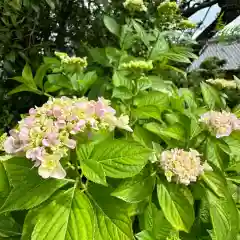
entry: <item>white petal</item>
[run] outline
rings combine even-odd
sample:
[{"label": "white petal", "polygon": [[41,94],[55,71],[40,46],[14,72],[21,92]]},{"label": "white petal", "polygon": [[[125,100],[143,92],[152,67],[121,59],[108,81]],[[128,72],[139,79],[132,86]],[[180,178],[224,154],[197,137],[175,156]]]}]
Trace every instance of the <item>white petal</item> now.
[{"label": "white petal", "polygon": [[53,178],[60,179],[64,179],[66,176],[66,172],[63,168],[61,164],[59,163],[56,168],[52,171],[51,176]]},{"label": "white petal", "polygon": [[45,168],[42,166],[41,165],[38,169],[38,173],[42,178],[46,179],[50,177],[52,170],[50,170],[46,168]]},{"label": "white petal", "polygon": [[16,150],[13,145],[14,138],[10,136],[11,137],[8,137],[4,143],[4,148],[5,152],[10,154],[15,153],[15,149]]}]

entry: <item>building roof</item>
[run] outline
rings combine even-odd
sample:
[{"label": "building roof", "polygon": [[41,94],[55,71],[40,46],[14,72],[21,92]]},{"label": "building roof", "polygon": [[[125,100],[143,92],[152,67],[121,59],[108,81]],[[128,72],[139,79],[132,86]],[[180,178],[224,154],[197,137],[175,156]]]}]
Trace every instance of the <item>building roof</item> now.
[{"label": "building roof", "polygon": [[240,68],[240,36],[239,36],[232,41],[222,41],[224,42],[219,41],[219,37],[223,35],[225,37],[230,36],[235,34],[236,33],[231,30],[236,29],[236,25],[237,27],[238,25],[240,30],[240,16],[226,26],[220,31],[211,39],[206,44],[201,51],[198,59],[194,61],[188,69],[188,71],[191,71],[200,67],[201,63],[210,57],[217,57],[222,60],[226,60],[228,62],[221,68],[224,70],[235,70]]}]

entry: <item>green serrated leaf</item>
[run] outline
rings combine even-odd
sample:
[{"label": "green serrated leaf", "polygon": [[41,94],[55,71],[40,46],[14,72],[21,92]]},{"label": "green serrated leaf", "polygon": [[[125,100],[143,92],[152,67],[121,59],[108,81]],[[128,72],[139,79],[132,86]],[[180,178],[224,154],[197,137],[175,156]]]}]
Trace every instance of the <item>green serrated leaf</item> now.
[{"label": "green serrated leaf", "polygon": [[113,74],[113,78],[112,78],[114,86],[117,87],[127,87],[125,88],[130,89],[132,88],[132,84],[131,79],[130,79],[125,76],[123,71],[115,71]]},{"label": "green serrated leaf", "polygon": [[120,25],[115,21],[116,20],[106,15],[104,17],[104,23],[108,30],[115,35],[118,36],[120,35]]},{"label": "green serrated leaf", "polygon": [[219,94],[217,90],[216,90],[211,86],[203,82],[200,85],[204,101],[207,106],[211,109],[212,109],[216,106],[221,107],[223,107],[223,103],[222,102]]},{"label": "green serrated leaf", "polygon": [[98,185],[90,185],[89,190],[89,197],[92,203],[94,210],[96,218],[96,234],[94,239],[101,240],[133,240],[132,222],[129,211],[130,205],[116,198],[110,196],[112,189],[103,187]]},{"label": "green serrated leaf", "polygon": [[186,197],[181,191],[179,185],[173,183],[161,182],[159,181],[158,185],[157,186],[157,191],[159,203],[164,214],[166,218],[172,225],[176,230],[181,231],[189,232],[190,229],[193,224],[195,218],[194,215],[194,210],[192,205]]},{"label": "green serrated leaf", "polygon": [[210,188],[216,195],[220,197],[224,197],[226,194],[227,188],[226,190],[227,183],[225,179],[222,175],[218,170],[214,170],[216,171],[206,171],[201,177],[204,181],[208,188]]},{"label": "green serrated leaf", "polygon": [[126,178],[131,177],[139,173],[147,163],[151,150],[144,147],[138,143],[125,140],[107,140],[95,145],[90,155],[87,156],[82,154],[80,160],[84,161],[90,159],[88,160],[96,161],[101,164],[103,168],[106,175],[113,178]]},{"label": "green serrated leaf", "polygon": [[91,181],[96,183],[101,184],[106,186],[107,185],[106,176],[102,164],[90,158],[94,147],[93,145],[89,144],[88,145],[80,144],[77,149],[77,153],[78,159],[80,162],[81,169],[85,177]]},{"label": "green serrated leaf", "polygon": [[151,148],[152,146],[152,142],[157,138],[154,135],[139,125],[135,125],[134,131],[132,136],[135,141],[138,142],[144,146],[147,147]]},{"label": "green serrated leaf", "polygon": [[76,186],[65,191],[61,191],[52,198],[51,198],[49,202],[42,207],[37,216],[32,215],[34,221],[36,222],[34,227],[31,223],[31,217],[28,216],[24,224],[25,229],[32,230],[31,235],[25,230],[22,240],[27,240],[26,236],[31,236],[31,240],[76,240],[80,239],[85,240],[93,240],[96,238],[94,237],[95,231],[94,229],[95,225],[95,217],[92,205],[87,196],[83,193],[82,193]]},{"label": "green serrated leaf", "polygon": [[162,54],[166,53],[169,49],[169,45],[163,36],[160,36],[156,41],[156,42],[152,49],[150,49],[150,53],[149,58],[151,60],[156,60],[160,57],[161,57]]},{"label": "green serrated leaf", "polygon": [[88,72],[84,75],[83,80],[78,81],[80,91],[81,90],[83,90],[83,93],[86,93],[92,85],[96,82],[98,77],[96,73],[96,71],[91,71],[89,72]]},{"label": "green serrated leaf", "polygon": [[152,192],[155,186],[156,175],[152,173],[147,169],[146,168],[143,172],[138,175],[134,176],[133,178],[124,180],[111,195],[130,203],[136,203],[142,201],[152,194]]},{"label": "green serrated leaf", "polygon": [[34,81],[31,68],[28,63],[27,63],[24,68],[22,74],[22,75],[24,82],[27,86],[31,86],[36,88],[36,85]]},{"label": "green serrated leaf", "polygon": [[210,215],[213,227],[213,231],[215,239],[218,240],[231,240],[236,239],[239,230],[238,229],[238,220],[239,222],[237,209],[233,200],[229,194],[226,195],[225,198],[220,198],[220,199],[210,191],[207,191],[207,198],[209,203]]},{"label": "green serrated leaf", "polygon": [[170,138],[181,141],[185,141],[185,132],[183,128],[180,124],[176,124],[170,127],[164,127],[157,123],[153,122],[146,124],[143,126],[149,131],[156,134],[157,135],[161,137],[165,137]]},{"label": "green serrated leaf", "polygon": [[72,89],[72,85],[69,79],[65,76],[61,74],[49,74],[48,76],[48,80],[51,84],[65,88]]},{"label": "green serrated leaf", "polygon": [[44,64],[40,66],[37,70],[36,74],[34,78],[34,83],[35,81],[36,85],[42,89],[43,89],[43,80],[47,72],[50,67],[50,65],[48,64]]},{"label": "green serrated leaf", "polygon": [[0,215],[0,238],[3,239],[9,239],[10,237],[17,236],[21,236],[21,231],[19,226],[12,217],[3,215]]},{"label": "green serrated leaf", "polygon": [[139,216],[140,226],[141,230],[148,230],[148,231],[154,238],[154,240],[162,240],[167,238],[170,234],[173,229],[173,228],[169,222],[168,222],[164,216],[163,212],[156,207],[155,204],[151,203],[150,203],[144,211],[143,214]]},{"label": "green serrated leaf", "polygon": [[46,180],[42,179],[36,175],[35,179],[34,177],[33,179],[32,174],[30,174],[29,177],[25,177],[27,182],[23,183],[20,183],[12,189],[3,205],[0,210],[0,214],[1,213],[12,211],[29,209],[35,207],[39,205],[45,201],[55,192],[60,188],[67,184],[69,182],[65,180],[58,180],[52,179]]},{"label": "green serrated leaf", "polygon": [[29,85],[28,86],[24,84],[23,84],[21,85],[20,85],[9,92],[8,91],[8,95],[12,95],[20,92],[33,92],[37,94],[42,95],[42,92],[38,90],[39,89],[33,87]]},{"label": "green serrated leaf", "polygon": [[160,115],[162,111],[168,108],[169,103],[169,99],[167,95],[163,93],[157,92],[149,92],[147,95],[141,96],[134,99],[134,104],[136,107],[136,109],[134,109],[134,113],[137,117],[142,118],[154,118],[158,120],[160,119]]},{"label": "green serrated leaf", "polygon": [[112,98],[125,99],[123,100],[130,99],[131,99],[133,95],[132,94],[132,93],[128,88],[124,87],[114,87],[112,95]]},{"label": "green serrated leaf", "polygon": [[132,18],[132,23],[134,28],[142,41],[147,47],[150,45],[147,34],[144,28],[137,22],[133,19]]}]

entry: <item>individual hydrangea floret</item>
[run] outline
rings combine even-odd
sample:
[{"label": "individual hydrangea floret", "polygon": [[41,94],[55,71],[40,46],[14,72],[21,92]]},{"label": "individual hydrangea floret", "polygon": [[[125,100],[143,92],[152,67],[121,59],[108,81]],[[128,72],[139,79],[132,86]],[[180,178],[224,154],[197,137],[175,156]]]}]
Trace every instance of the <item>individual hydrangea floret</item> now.
[{"label": "individual hydrangea floret", "polygon": [[[166,178],[170,182],[172,181],[186,185],[188,185],[192,182],[196,182],[198,177],[199,176],[204,173],[205,168],[204,164],[201,164],[200,152],[196,151],[197,150],[190,149],[190,151],[184,151],[183,149],[179,149],[175,148],[176,149],[173,149],[162,152],[160,160],[160,164],[165,173]],[[209,169],[209,165],[207,165],[208,167]]]},{"label": "individual hydrangea floret", "polygon": [[151,60],[147,61],[140,60],[137,60],[133,61],[129,61],[131,62],[121,64],[120,68],[131,70],[138,71],[140,70],[149,71],[153,69],[153,62]]},{"label": "individual hydrangea floret", "polygon": [[206,80],[206,82],[210,83],[210,84],[218,86],[224,89],[234,89],[238,88],[238,84],[235,81],[231,80],[233,81],[222,79],[218,79],[212,80],[214,79],[208,79],[210,80]]},{"label": "individual hydrangea floret", "polygon": [[123,4],[124,8],[125,8],[132,12],[144,12],[142,11],[146,12],[147,10],[147,8],[144,3],[143,0],[126,0]]},{"label": "individual hydrangea floret", "polygon": [[100,98],[96,101],[89,101],[85,98],[72,98],[63,97],[51,99],[42,106],[30,109],[28,116],[19,122],[18,128],[10,131],[10,136],[4,141],[4,149],[6,153],[14,155],[22,154],[33,161],[35,167],[38,167],[38,174],[44,178],[52,177],[61,179],[65,177],[66,173],[60,163],[62,158],[67,156],[70,149],[75,149],[76,145],[75,135],[80,134],[95,132],[103,130],[113,131],[116,127],[124,129],[128,131],[132,131],[129,125],[129,120],[128,116],[121,115],[120,117],[116,117],[116,111],[110,105],[110,101]]},{"label": "individual hydrangea floret", "polygon": [[55,52],[55,55],[60,58],[61,62],[62,65],[65,66],[75,64],[82,68],[86,68],[88,63],[87,64],[87,59],[86,57],[82,58],[73,56],[74,57],[69,57],[68,54],[59,52]]},{"label": "individual hydrangea floret", "polygon": [[224,111],[220,112],[212,111],[210,111],[202,115],[199,121],[202,122],[207,125],[210,130],[211,131],[215,134],[217,138],[225,137],[230,135],[232,131],[240,129],[240,119],[238,119],[236,115],[232,113]]}]

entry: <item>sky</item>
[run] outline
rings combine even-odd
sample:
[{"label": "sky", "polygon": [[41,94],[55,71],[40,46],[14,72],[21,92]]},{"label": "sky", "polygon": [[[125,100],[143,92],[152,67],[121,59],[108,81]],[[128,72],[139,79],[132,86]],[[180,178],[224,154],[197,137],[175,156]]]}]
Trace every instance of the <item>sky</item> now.
[{"label": "sky", "polygon": [[[216,4],[209,8],[207,8],[201,9],[201,10],[197,12],[189,18],[192,22],[197,23],[201,22],[204,18],[206,14],[207,13],[207,15],[203,23],[199,29],[197,30],[193,36],[193,40],[194,39],[208,26],[215,20],[217,15],[220,11],[221,10],[218,5],[219,4]],[[207,12],[209,10],[208,14]]]}]

